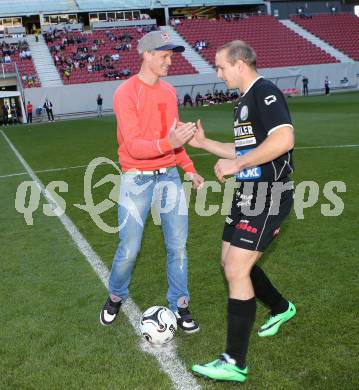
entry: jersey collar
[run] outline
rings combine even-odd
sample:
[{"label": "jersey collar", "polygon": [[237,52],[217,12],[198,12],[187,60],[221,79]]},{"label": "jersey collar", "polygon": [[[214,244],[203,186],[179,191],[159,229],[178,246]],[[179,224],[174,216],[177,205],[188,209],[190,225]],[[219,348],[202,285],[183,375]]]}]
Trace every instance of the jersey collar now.
[{"label": "jersey collar", "polygon": [[246,95],[247,93],[252,87],[259,79],[263,78],[263,76],[258,76],[249,86],[241,96],[242,97]]}]

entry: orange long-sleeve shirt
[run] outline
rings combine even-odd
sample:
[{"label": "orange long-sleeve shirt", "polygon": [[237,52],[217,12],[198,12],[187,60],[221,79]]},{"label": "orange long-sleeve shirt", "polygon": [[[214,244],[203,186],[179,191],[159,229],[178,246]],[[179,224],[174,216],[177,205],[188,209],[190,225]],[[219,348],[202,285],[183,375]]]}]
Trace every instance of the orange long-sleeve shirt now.
[{"label": "orange long-sleeve shirt", "polygon": [[146,84],[136,75],[130,78],[118,87],[114,94],[113,107],[117,121],[118,156],[121,167],[125,172],[131,169],[146,170],[152,170],[179,165],[186,172],[196,172],[193,164],[183,147],[173,149],[168,140],[168,133],[175,119],[179,119],[175,88],[161,79],[153,86]]}]

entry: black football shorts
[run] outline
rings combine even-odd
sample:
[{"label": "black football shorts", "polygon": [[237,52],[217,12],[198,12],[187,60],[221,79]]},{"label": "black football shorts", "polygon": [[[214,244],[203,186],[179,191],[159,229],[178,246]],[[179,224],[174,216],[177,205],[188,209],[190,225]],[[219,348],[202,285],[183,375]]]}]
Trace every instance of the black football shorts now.
[{"label": "black football shorts", "polygon": [[241,208],[236,207],[236,198],[234,198],[230,215],[226,217],[223,233],[222,240],[228,242],[234,246],[249,250],[263,252],[270,244],[279,233],[281,224],[288,215],[293,205],[293,190],[289,190],[282,193],[279,208],[277,213],[272,213],[276,211],[269,200],[261,213],[255,216],[246,215]]}]

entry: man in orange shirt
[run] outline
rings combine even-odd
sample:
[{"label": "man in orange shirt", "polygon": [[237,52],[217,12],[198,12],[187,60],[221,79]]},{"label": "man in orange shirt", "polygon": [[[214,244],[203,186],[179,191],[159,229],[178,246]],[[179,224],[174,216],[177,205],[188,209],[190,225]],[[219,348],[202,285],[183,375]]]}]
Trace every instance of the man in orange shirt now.
[{"label": "man in orange shirt", "polygon": [[122,303],[128,296],[128,287],[130,283],[132,271],[141,245],[143,230],[151,206],[155,206],[160,215],[167,254],[167,271],[168,287],[167,298],[170,309],[176,314],[178,326],[187,333],[194,333],[200,330],[188,308],[189,299],[187,271],[187,257],[186,246],[188,231],[188,214],[181,181],[176,166],[178,165],[191,177],[194,189],[200,187],[204,179],[197,174],[193,164],[182,146],[193,137],[196,130],[195,123],[183,123],[179,121],[176,92],[172,86],[159,78],[167,75],[173,52],[183,52],[185,47],[172,44],[167,33],[153,31],[143,36],[138,43],[138,50],[142,60],[141,68],[138,74],[131,77],[117,88],[114,96],[113,105],[117,121],[117,132],[119,161],[123,171],[120,189],[119,211],[120,241],[115,255],[109,280],[109,296],[100,313],[100,322],[104,325],[110,325],[115,321]]},{"label": "man in orange shirt", "polygon": [[33,106],[29,100],[27,106],[26,104],[27,116],[27,123],[32,123],[32,116],[33,110]]}]

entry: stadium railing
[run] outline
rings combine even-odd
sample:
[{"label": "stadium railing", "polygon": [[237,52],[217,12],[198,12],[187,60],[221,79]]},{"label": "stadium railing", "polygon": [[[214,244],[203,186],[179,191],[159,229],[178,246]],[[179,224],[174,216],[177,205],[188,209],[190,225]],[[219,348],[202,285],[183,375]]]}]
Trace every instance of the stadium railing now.
[{"label": "stadium railing", "polygon": [[26,33],[25,27],[21,27],[23,26],[19,27],[6,27],[5,30],[5,36],[10,37],[23,37],[27,34]]},{"label": "stadium railing", "polygon": [[42,33],[49,32],[55,29],[58,31],[69,31],[73,32],[77,31],[81,32],[84,31],[84,27],[83,23],[60,23],[58,24],[44,25],[40,28]]},{"label": "stadium railing", "polygon": [[122,27],[132,27],[148,25],[157,25],[157,23],[156,19],[146,19],[142,20],[131,20],[133,21],[127,20],[110,21],[106,21],[92,22],[91,27],[93,31],[102,29],[110,29]]}]

